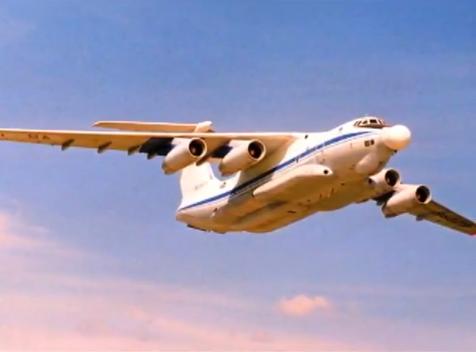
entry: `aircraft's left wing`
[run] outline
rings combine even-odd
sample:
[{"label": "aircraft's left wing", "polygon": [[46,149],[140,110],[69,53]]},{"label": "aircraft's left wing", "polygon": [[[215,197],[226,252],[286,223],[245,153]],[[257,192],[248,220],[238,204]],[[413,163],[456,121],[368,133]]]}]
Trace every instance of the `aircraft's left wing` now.
[{"label": "aircraft's left wing", "polygon": [[16,129],[0,129],[0,141],[7,141],[61,146],[62,150],[75,147],[96,149],[100,153],[111,150],[127,151],[130,155],[139,152],[151,155],[166,155],[174,146],[178,140],[200,138],[206,142],[211,158],[222,158],[231,150],[233,141],[260,140],[270,153],[280,146],[295,139],[295,134],[291,133],[225,133],[203,132],[143,132],[109,131],[105,132],[89,131],[32,130]]},{"label": "aircraft's left wing", "polygon": [[432,201],[427,204],[418,205],[409,212],[411,214],[417,217],[417,220],[426,220],[470,235],[476,236],[476,223],[462,216],[442,205],[434,201]]},{"label": "aircraft's left wing", "polygon": [[395,187],[394,191],[388,193],[381,199],[376,199],[379,204],[383,204],[382,211],[386,217],[393,217],[407,213],[415,216],[418,221],[425,220],[438,224],[469,235],[476,235],[476,223],[438,203],[432,199],[431,192],[429,188],[423,185],[416,185],[400,184]]}]

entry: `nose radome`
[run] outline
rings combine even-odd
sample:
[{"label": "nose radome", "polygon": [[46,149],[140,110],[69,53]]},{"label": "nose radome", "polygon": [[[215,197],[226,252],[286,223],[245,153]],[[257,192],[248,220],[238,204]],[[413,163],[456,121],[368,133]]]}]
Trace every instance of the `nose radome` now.
[{"label": "nose radome", "polygon": [[395,150],[401,150],[407,147],[411,140],[411,132],[407,126],[401,125],[394,125],[396,126],[389,127],[384,129],[382,137],[383,139],[383,143],[389,148]]}]

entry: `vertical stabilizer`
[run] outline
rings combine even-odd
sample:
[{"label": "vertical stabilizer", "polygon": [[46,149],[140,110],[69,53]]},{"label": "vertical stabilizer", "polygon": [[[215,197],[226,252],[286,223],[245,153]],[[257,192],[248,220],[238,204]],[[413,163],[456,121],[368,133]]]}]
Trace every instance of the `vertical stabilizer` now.
[{"label": "vertical stabilizer", "polygon": [[219,181],[214,174],[213,170],[210,163],[206,162],[198,166],[193,164],[183,169],[180,178],[180,184],[182,196],[182,200],[181,204],[184,205],[205,198],[218,187]]},{"label": "vertical stabilizer", "polygon": [[[209,162],[204,162],[199,165],[195,164],[195,163],[183,169],[180,178],[180,184],[182,196],[181,207],[207,197],[208,195],[219,187],[220,181],[217,179]],[[194,132],[208,132],[213,131],[213,124],[209,121],[205,121],[194,125]]]}]

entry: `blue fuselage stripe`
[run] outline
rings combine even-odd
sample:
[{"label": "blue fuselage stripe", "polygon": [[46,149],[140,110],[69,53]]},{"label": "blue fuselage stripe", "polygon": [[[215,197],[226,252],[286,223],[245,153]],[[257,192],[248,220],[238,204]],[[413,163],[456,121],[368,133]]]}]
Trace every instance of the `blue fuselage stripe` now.
[{"label": "blue fuselage stripe", "polygon": [[249,186],[282,169],[299,160],[325,148],[336,144],[342,141],[358,136],[371,133],[370,131],[365,131],[363,132],[356,132],[343,135],[334,138],[317,145],[286,161],[247,181],[243,183],[238,185],[231,190],[206,199],[200,201],[182,208],[178,210],[181,211],[185,210],[208,203],[213,202],[225,197],[232,196],[238,194],[242,190]]}]

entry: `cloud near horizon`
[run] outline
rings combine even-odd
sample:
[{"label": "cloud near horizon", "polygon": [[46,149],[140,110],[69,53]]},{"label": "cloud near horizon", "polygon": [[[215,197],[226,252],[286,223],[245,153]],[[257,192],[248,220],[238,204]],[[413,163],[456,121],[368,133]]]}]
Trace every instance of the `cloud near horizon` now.
[{"label": "cloud near horizon", "polygon": [[320,296],[309,296],[302,294],[295,296],[291,298],[285,298],[281,300],[278,305],[279,311],[283,314],[288,316],[299,317],[303,317],[308,316],[318,311],[330,311],[333,307],[330,301],[326,297]]},{"label": "cloud near horizon", "polygon": [[[262,306],[245,297],[235,297],[225,293],[158,282],[149,282],[125,277],[119,278],[112,275],[93,276],[78,272],[77,267],[94,266],[91,256],[54,240],[47,230],[32,226],[20,216],[0,211],[0,246],[1,260],[0,279],[2,283],[0,290],[0,350],[49,350],[54,349],[93,350],[190,350],[257,349],[290,350],[342,349],[348,347],[337,341],[332,341],[313,335],[293,333],[275,326],[261,326],[253,318],[266,312],[273,314],[272,306]],[[313,309],[325,303],[314,298]]]}]

